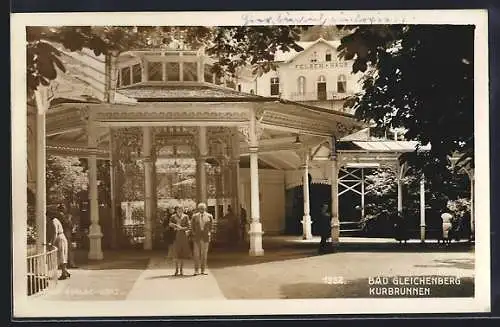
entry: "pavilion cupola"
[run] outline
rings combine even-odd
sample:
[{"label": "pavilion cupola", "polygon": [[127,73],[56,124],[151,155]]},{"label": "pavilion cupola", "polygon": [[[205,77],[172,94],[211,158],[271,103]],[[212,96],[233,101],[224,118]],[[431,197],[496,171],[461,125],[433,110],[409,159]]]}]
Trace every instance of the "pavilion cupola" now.
[{"label": "pavilion cupola", "polygon": [[213,72],[213,66],[214,60],[206,55],[203,47],[196,50],[190,49],[184,46],[181,38],[180,40],[174,40],[167,44],[163,43],[154,49],[133,50],[122,53],[117,60],[117,89],[126,88],[132,86],[145,85],[149,86],[189,84],[207,83],[218,85],[227,85],[227,81],[221,76]]}]

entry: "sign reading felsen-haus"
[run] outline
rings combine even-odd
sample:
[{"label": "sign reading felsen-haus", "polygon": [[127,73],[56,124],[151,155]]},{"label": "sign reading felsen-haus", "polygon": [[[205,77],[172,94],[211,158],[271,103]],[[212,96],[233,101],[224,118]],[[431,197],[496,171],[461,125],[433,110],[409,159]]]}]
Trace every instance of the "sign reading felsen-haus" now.
[{"label": "sign reading felsen-haus", "polygon": [[296,70],[297,69],[322,69],[339,68],[343,68],[348,67],[348,63],[343,61],[335,61],[337,62],[321,63],[300,64],[295,65]]}]

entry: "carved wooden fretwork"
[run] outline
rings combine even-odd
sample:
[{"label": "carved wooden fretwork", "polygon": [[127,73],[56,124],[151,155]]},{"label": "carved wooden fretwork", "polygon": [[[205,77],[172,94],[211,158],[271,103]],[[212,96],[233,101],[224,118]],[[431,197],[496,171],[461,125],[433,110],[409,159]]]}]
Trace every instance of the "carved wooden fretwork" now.
[{"label": "carved wooden fretwork", "polygon": [[228,111],[192,110],[153,110],[152,108],[148,108],[148,110],[139,110],[135,108],[130,108],[129,110],[111,111],[97,111],[95,114],[95,120],[108,122],[117,121],[129,121],[133,120],[138,122],[145,121],[167,121],[171,122],[180,121],[207,122],[205,121],[214,122],[238,122],[238,123],[247,119],[247,114],[243,112],[235,111],[234,112]]},{"label": "carved wooden fretwork", "polygon": [[109,151],[105,149],[98,148],[90,149],[84,146],[77,146],[73,144],[69,145],[61,144],[48,144],[46,147],[47,153],[55,155],[75,156],[82,157],[87,157],[91,155],[96,155],[100,159],[109,159]]},{"label": "carved wooden fretwork", "polygon": [[[249,145],[251,141],[250,129],[249,126],[242,126],[238,128],[239,131],[244,137],[245,140]],[[261,123],[258,121],[256,122],[255,131],[256,141],[259,141],[262,137],[264,132],[264,128]]]},{"label": "carved wooden fretwork", "polygon": [[117,128],[113,129],[114,143],[116,147],[114,150],[114,152],[117,156],[119,160],[127,161],[131,161],[139,157],[141,152],[142,144],[142,130],[139,128]]},{"label": "carved wooden fretwork", "polygon": [[336,122],[335,124],[335,128],[334,135],[338,138],[340,138],[344,136],[349,135],[360,129],[355,127],[357,126],[350,126],[345,124],[339,123],[341,122]]},{"label": "carved wooden fretwork", "polygon": [[90,109],[87,107],[83,107],[81,108],[80,109],[80,116],[81,120],[86,121],[89,119],[90,113]]},{"label": "carved wooden fretwork", "polygon": [[399,171],[399,158],[400,154],[394,153],[366,153],[344,152],[340,151],[337,155],[337,161],[339,166],[345,166],[350,163],[362,164],[366,164],[368,167],[378,163],[380,168],[387,168],[397,172]]},{"label": "carved wooden fretwork", "polygon": [[286,127],[291,129],[295,129],[299,131],[309,132],[313,134],[328,135],[332,135],[334,132],[334,126],[327,120],[318,120],[297,116],[290,115],[279,112],[267,112],[262,122],[267,125],[274,125],[280,127]]}]

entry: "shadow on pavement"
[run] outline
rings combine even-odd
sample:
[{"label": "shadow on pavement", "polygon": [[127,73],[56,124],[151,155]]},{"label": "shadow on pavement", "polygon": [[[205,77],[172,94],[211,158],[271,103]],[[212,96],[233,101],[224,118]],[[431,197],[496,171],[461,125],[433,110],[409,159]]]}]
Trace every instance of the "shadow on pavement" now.
[{"label": "shadow on pavement", "polygon": [[290,299],[336,298],[419,298],[423,297],[427,298],[474,297],[474,278],[466,277],[460,279],[460,285],[439,285],[429,286],[428,294],[423,290],[424,294],[415,291],[406,290],[402,287],[398,287],[399,291],[408,293],[415,292],[413,295],[409,294],[390,295],[384,294],[388,292],[387,288],[395,287],[391,284],[387,285],[386,291],[382,291],[383,286],[378,285],[370,286],[367,278],[349,280],[344,284],[310,283],[296,283],[283,285],[280,290],[283,298]]},{"label": "shadow on pavement", "polygon": [[182,276],[167,275],[153,276],[144,278],[150,280],[159,279],[170,279],[174,280],[179,279],[183,279],[195,277],[194,275],[190,274],[186,274]]},{"label": "shadow on pavement", "polygon": [[[230,245],[213,245],[209,252],[208,260],[210,268],[219,268],[250,265],[279,261],[291,260],[318,256],[318,241],[303,242],[297,237],[271,237],[263,239],[264,256],[250,256],[248,252],[249,247],[248,243],[241,243]],[[138,250],[122,250],[104,251],[104,260],[88,260],[86,250],[78,250],[74,252],[78,269],[93,270],[132,269],[145,270],[151,258],[166,257],[166,250],[154,250],[150,251]],[[394,242],[369,242],[365,241],[361,242],[352,241],[338,244],[332,254],[338,253],[359,252],[368,253],[380,252],[409,253],[414,252],[421,253],[432,252],[441,253],[468,252],[474,250],[474,245],[465,242],[459,243],[453,243],[447,247],[434,243],[415,243],[401,244]],[[462,265],[465,269],[473,269],[473,262],[443,262],[436,262],[436,267],[454,265],[458,266]],[[152,269],[164,269],[161,267],[148,267]]]},{"label": "shadow on pavement", "polygon": [[75,261],[78,268],[76,269],[91,270],[102,270],[125,269],[145,270],[151,257],[151,252],[125,250],[105,251],[103,260],[89,260],[87,257],[87,250],[77,250],[75,253]]},{"label": "shadow on pavement", "polygon": [[434,260],[435,264],[423,265],[414,265],[414,267],[429,268],[441,268],[439,267],[448,268],[453,268],[464,269],[473,270],[474,268],[474,259],[467,259],[463,258],[465,259],[461,259],[439,260]]}]

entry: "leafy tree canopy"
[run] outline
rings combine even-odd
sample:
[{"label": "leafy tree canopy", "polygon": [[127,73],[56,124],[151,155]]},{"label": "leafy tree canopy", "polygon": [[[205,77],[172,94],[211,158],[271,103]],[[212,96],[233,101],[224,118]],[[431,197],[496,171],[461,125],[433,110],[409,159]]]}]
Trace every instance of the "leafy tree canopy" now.
[{"label": "leafy tree canopy", "polygon": [[352,33],[342,38],[338,53],[343,59],[353,60],[352,73],[365,72],[362,82],[363,91],[346,104],[355,108],[356,116],[368,122],[374,122],[378,129],[401,127],[407,130],[406,138],[419,141],[423,145],[430,144],[432,149],[429,153],[412,153],[406,159],[415,167],[421,169],[435,186],[439,187],[450,178],[450,156],[456,153],[462,153],[469,158],[473,156],[474,136],[474,26],[442,25],[398,25],[376,26],[362,25],[364,26],[340,26]]},{"label": "leafy tree canopy", "polygon": [[63,203],[69,205],[76,202],[78,193],[84,189],[85,189],[88,182],[87,174],[82,167],[78,158],[74,157],[47,156],[46,173],[47,201],[52,204]]}]

